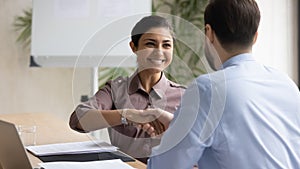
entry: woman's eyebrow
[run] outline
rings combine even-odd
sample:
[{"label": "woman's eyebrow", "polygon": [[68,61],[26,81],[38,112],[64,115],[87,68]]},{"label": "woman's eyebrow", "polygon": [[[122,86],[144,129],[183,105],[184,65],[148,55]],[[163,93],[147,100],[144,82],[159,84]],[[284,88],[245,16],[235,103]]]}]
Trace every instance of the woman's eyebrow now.
[{"label": "woman's eyebrow", "polygon": [[[147,38],[142,41],[149,41],[156,42],[156,40],[155,39]],[[167,40],[163,40],[164,43],[168,42],[172,42],[171,41],[170,39],[165,39]]]},{"label": "woman's eyebrow", "polygon": [[156,40],[155,39],[147,38],[143,40],[146,41],[151,41],[156,42]]},{"label": "woman's eyebrow", "polygon": [[163,42],[168,42],[168,43],[172,41],[168,39],[167,40],[163,40]]}]

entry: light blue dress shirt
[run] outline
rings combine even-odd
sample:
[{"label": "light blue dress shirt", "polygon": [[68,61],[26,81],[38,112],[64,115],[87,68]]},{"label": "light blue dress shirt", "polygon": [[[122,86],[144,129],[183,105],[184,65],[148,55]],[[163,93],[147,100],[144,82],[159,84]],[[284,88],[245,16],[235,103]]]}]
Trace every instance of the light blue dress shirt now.
[{"label": "light blue dress shirt", "polygon": [[162,138],[161,144],[152,150],[152,156],[148,162],[148,169],[191,169],[194,164],[198,164],[199,169],[300,169],[300,97],[299,90],[292,80],[287,76],[274,69],[264,66],[256,62],[250,53],[235,56],[226,61],[223,65],[223,69],[209,74],[199,76],[189,87],[184,94],[180,108],[175,112],[175,116],[169,128],[165,133]]}]

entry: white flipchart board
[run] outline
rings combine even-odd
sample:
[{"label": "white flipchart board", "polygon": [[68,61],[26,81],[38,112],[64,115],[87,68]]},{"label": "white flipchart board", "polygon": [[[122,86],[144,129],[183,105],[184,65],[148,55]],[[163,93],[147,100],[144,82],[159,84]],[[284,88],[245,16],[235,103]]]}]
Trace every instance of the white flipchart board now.
[{"label": "white flipchart board", "polygon": [[135,66],[137,58],[133,57],[128,44],[130,40],[130,33],[135,23],[143,17],[150,14],[151,10],[151,0],[33,0],[32,36],[31,49],[31,58],[38,66],[47,67],[96,67]]}]

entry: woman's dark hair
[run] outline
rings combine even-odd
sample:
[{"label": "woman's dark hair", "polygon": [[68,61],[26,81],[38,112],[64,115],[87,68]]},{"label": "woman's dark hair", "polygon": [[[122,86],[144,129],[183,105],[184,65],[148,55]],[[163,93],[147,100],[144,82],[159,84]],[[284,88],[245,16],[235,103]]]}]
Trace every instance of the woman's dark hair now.
[{"label": "woman's dark hair", "polygon": [[138,42],[142,35],[152,28],[157,28],[161,27],[169,29],[175,43],[175,37],[173,31],[173,29],[169,22],[168,22],[166,18],[160,17],[162,16],[150,15],[152,16],[147,16],[143,18],[138,22],[136,24],[132,30],[131,33],[131,40],[134,44],[135,47],[138,47]]},{"label": "woman's dark hair", "polygon": [[223,47],[228,50],[232,50],[233,47],[248,47],[252,45],[253,40],[254,36],[257,31],[260,20],[260,12],[257,3],[253,0],[211,0],[206,8],[204,16],[205,24],[209,24],[215,32]]}]

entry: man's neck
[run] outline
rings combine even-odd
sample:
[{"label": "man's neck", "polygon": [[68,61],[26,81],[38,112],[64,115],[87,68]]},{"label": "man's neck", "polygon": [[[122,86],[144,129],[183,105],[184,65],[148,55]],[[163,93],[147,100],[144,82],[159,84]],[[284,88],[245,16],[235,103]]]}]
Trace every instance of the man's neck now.
[{"label": "man's neck", "polygon": [[229,59],[235,56],[245,53],[252,53],[252,48],[250,49],[237,50],[232,52],[227,52],[225,51],[220,54],[220,57],[222,64],[228,60]]}]

